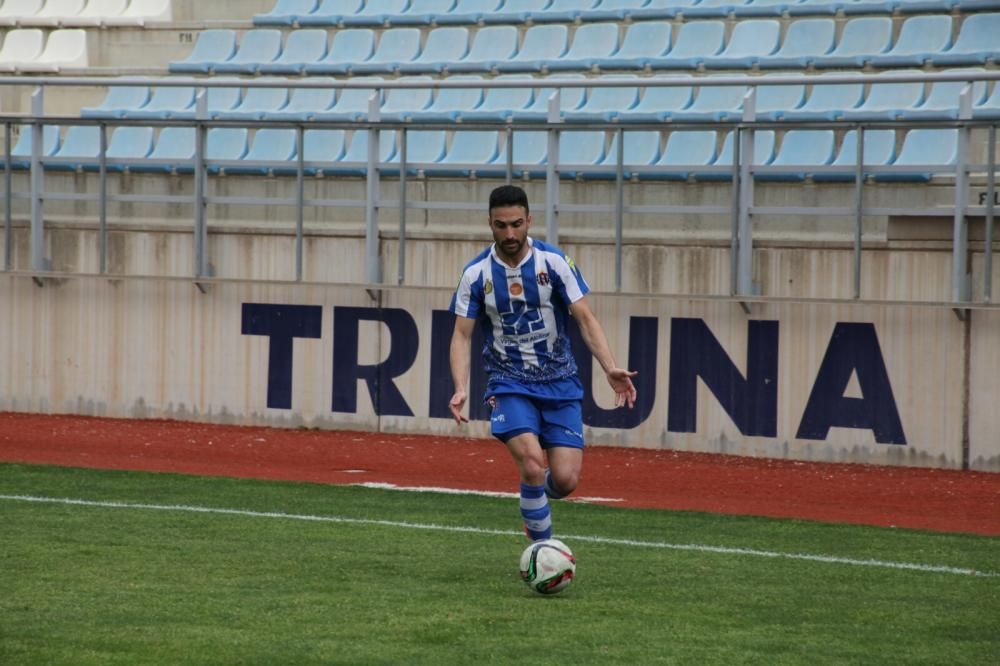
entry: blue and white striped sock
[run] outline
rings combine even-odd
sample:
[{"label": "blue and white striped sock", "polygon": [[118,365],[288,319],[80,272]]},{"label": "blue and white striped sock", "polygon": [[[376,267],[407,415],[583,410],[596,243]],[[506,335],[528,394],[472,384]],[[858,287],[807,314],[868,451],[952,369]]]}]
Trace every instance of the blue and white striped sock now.
[{"label": "blue and white striped sock", "polygon": [[552,532],[550,511],[544,485],[534,486],[522,483],[520,487],[520,509],[528,536],[534,541],[551,538]]},{"label": "blue and white striped sock", "polygon": [[559,491],[553,483],[550,470],[546,468],[544,486],[546,495],[551,499],[563,499],[566,495]]}]

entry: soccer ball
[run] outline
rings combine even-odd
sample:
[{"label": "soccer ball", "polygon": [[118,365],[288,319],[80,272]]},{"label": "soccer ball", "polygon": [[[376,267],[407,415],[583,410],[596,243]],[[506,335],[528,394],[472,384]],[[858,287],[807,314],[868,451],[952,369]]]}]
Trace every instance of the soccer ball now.
[{"label": "soccer ball", "polygon": [[575,576],[576,564],[575,558],[570,548],[557,539],[548,539],[533,543],[524,550],[520,560],[520,572],[522,579],[529,587],[538,593],[548,595],[557,593],[569,586]]}]

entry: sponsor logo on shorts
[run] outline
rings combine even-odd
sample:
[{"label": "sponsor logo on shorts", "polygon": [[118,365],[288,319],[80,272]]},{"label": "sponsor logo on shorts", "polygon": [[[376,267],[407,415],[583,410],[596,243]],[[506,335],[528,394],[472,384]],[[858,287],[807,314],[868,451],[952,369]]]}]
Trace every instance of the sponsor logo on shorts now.
[{"label": "sponsor logo on shorts", "polygon": [[567,434],[575,437],[582,440],[583,438],[583,434],[572,430],[565,427],[564,431],[566,435]]}]

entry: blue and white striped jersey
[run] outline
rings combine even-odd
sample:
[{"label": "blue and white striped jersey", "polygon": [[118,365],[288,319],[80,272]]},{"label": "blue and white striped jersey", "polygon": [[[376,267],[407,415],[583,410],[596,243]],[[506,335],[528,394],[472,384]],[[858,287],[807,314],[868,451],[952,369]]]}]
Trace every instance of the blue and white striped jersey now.
[{"label": "blue and white striped jersey", "polygon": [[493,244],[466,265],[449,309],[456,315],[479,320],[484,334],[484,361],[491,383],[511,381],[521,383],[549,382],[575,376],[577,371],[566,329],[570,304],[580,299],[589,291],[589,287],[572,260],[556,247],[528,237],[530,250],[519,266],[513,269],[497,258]]}]

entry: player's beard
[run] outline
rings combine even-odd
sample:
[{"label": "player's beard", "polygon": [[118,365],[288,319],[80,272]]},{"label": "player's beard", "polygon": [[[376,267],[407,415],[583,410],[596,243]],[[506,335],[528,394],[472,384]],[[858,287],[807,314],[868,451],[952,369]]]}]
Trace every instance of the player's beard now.
[{"label": "player's beard", "polygon": [[517,239],[507,239],[497,243],[500,254],[507,258],[512,260],[519,256],[526,241]]}]

